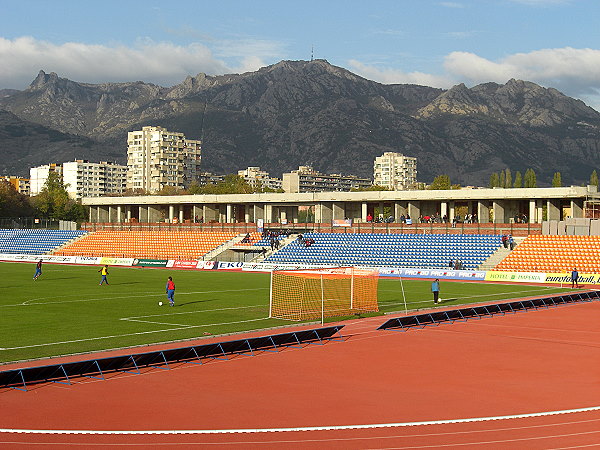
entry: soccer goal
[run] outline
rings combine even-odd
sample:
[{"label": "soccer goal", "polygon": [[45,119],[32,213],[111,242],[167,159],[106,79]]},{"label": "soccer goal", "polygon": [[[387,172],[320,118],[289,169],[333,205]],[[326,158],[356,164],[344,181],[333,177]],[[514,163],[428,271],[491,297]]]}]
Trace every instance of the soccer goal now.
[{"label": "soccer goal", "polygon": [[377,293],[378,285],[378,271],[350,268],[317,269],[313,270],[291,270],[273,271],[271,275],[270,294],[270,317],[299,321],[329,317],[348,315],[360,312],[378,311]]}]

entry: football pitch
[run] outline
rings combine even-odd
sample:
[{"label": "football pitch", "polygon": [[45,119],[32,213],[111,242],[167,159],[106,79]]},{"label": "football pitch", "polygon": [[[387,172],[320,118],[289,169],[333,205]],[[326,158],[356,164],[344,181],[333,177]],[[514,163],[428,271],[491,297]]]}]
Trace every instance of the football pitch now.
[{"label": "football pitch", "polygon": [[[32,280],[36,265],[21,263],[0,263],[3,286],[0,302],[0,363],[181,340],[290,325],[295,322],[269,318],[269,273],[213,271],[194,271],[161,269],[110,267],[109,285],[98,286],[101,278],[98,266],[43,265],[43,275],[36,281]],[[449,282],[441,281],[441,297],[444,306],[506,300],[528,296],[552,294],[569,290],[558,287]],[[429,281],[389,279],[384,278],[379,281],[378,298],[381,313],[404,312],[403,288],[409,310],[433,307]],[[176,286],[175,307],[169,307],[165,292],[167,276],[172,276]]]}]

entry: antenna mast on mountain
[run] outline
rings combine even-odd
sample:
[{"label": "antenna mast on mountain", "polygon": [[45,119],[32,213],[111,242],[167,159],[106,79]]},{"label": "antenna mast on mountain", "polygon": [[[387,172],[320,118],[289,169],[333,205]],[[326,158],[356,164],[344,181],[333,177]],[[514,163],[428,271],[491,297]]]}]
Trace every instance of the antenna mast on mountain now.
[{"label": "antenna mast on mountain", "polygon": [[314,46],[315,45],[311,46],[311,57],[310,61],[312,62],[314,58]]}]

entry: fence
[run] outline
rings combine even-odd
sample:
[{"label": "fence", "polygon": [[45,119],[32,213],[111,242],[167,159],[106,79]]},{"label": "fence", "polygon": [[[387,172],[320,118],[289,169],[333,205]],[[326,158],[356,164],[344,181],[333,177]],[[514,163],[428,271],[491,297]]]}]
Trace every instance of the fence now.
[{"label": "fence", "polygon": [[[272,223],[263,225],[266,230],[288,231],[293,234],[311,231],[329,233],[349,233],[424,234],[487,234],[494,235],[511,234],[515,236],[525,236],[542,233],[542,225],[537,223],[459,223],[454,227],[449,223],[417,223],[413,224],[397,223],[355,223],[347,227],[339,227],[329,223],[293,223],[287,224]],[[112,230],[119,231],[127,230],[134,231],[143,231],[147,230],[158,231],[217,231],[243,234],[257,230],[257,225],[253,223],[202,223],[172,224],[159,222],[155,223],[138,223],[83,223],[81,228],[90,231]]]}]

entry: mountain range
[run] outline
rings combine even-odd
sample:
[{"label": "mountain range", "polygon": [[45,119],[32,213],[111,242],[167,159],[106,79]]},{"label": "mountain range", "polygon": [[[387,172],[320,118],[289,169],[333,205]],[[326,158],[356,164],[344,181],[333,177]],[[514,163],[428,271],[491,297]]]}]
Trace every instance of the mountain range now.
[{"label": "mountain range", "polygon": [[539,185],[550,185],[553,172],[560,171],[565,184],[586,184],[592,170],[600,167],[600,113],[578,100],[531,82],[512,79],[505,84],[487,83],[468,88],[463,83],[447,90],[408,84],[386,85],[368,80],[324,60],[308,61],[282,61],[254,72],[216,76],[199,74],[169,88],[143,82],[93,84],[81,83],[40,71],[29,87],[21,91],[0,89],[0,173],[26,176],[30,166],[80,159],[126,163],[126,133],[150,125],[182,132],[189,138],[203,140],[202,170],[218,173],[234,173],[249,166],[258,166],[276,176],[306,164],[326,173],[340,173],[372,178],[374,158],[387,150],[417,157],[418,181],[431,182],[436,175],[448,174],[452,182],[464,185],[487,185],[491,173],[510,168],[513,173],[531,168],[535,170]]}]

